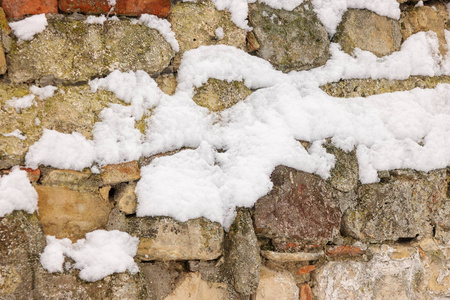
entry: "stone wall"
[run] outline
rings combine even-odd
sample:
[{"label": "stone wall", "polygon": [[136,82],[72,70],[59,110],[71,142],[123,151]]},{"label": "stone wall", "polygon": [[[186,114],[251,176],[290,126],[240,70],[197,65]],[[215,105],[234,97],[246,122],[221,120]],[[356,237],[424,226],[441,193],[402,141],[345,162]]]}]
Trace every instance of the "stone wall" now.
[{"label": "stone wall", "polygon": [[[106,0],[47,0],[43,1],[3,0],[1,4],[0,93],[0,175],[7,175],[13,166],[22,166],[39,196],[39,212],[33,214],[17,211],[0,218],[0,299],[360,299],[445,299],[450,296],[450,168],[426,172],[405,169],[379,172],[380,183],[361,184],[358,179],[358,163],[355,151],[346,152],[327,142],[324,148],[337,159],[329,180],[284,166],[277,166],[271,176],[274,188],[251,208],[238,207],[236,219],[227,232],[220,224],[202,218],[179,222],[169,217],[137,217],[135,187],[140,178],[140,168],[150,164],[154,158],[175,153],[164,153],[125,163],[104,166],[98,175],[88,169],[77,171],[53,168],[42,165],[37,169],[25,168],[25,154],[47,128],[66,133],[78,132],[89,139],[102,109],[114,103],[123,103],[114,93],[102,90],[91,92],[88,80],[109,75],[113,70],[128,71],[144,70],[153,77],[164,94],[174,94],[177,84],[177,72],[183,53],[196,47],[222,44],[236,47],[266,60],[283,72],[307,70],[324,65],[330,57],[330,42],[336,42],[350,55],[356,47],[381,57],[399,51],[403,42],[414,33],[431,30],[437,34],[441,55],[446,55],[447,47],[444,31],[449,26],[447,9],[442,2],[427,1],[424,6],[417,6],[417,1],[401,1],[401,18],[396,20],[381,16],[367,10],[349,9],[344,15],[335,35],[330,37],[307,0],[292,11],[275,9],[261,3],[249,4],[248,20],[254,31],[249,32],[235,25],[226,10],[219,11],[210,1],[182,2],[165,0],[139,1],[118,0],[113,9]],[[61,273],[50,273],[41,266],[39,259],[46,245],[45,235],[76,240],[97,229],[124,231],[140,239],[135,259],[141,272],[113,274],[93,283],[78,278],[78,269],[67,268]],[[368,79],[352,79],[324,84],[320,89],[335,97],[365,97],[376,94],[420,88],[433,88],[439,83],[450,83],[449,77],[414,76],[404,80]],[[214,112],[223,111],[249,96],[253,92],[241,82],[211,79],[195,91],[194,102]],[[19,42],[7,24],[29,15],[47,13],[48,27],[31,41]],[[179,51],[175,51],[159,32],[129,20],[144,13],[154,14],[169,21],[179,45]],[[23,111],[7,106],[7,100],[27,96],[31,85],[41,86],[54,85],[59,89],[53,96]],[[85,24],[87,14],[109,14],[120,17],[101,24]],[[5,135],[17,129],[26,135],[26,139]],[[224,30],[224,37],[215,32],[219,26]],[[137,122],[135,127],[141,130],[144,123]],[[268,14],[278,22],[267,21]],[[301,141],[306,149],[311,143]]]}]

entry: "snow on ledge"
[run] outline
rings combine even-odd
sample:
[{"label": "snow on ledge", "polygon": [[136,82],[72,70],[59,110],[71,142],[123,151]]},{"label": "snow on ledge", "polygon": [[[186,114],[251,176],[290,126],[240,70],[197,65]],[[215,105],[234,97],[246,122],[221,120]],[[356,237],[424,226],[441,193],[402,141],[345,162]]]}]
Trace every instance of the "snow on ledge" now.
[{"label": "snow on ledge", "polygon": [[38,34],[45,30],[45,29],[48,24],[45,14],[41,14],[39,15],[35,15],[24,19],[20,21],[9,23],[10,28],[19,41],[29,41],[33,39],[34,35]]}]

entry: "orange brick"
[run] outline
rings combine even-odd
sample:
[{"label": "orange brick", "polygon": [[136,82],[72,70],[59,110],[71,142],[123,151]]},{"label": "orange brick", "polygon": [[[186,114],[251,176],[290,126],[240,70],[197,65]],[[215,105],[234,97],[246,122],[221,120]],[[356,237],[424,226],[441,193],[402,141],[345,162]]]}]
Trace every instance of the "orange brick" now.
[{"label": "orange brick", "polygon": [[338,246],[330,248],[325,253],[329,256],[357,256],[363,254],[364,252],[360,247],[345,245],[341,246]]},{"label": "orange brick", "polygon": [[316,269],[314,265],[307,265],[309,266],[300,267],[297,272],[297,275],[300,275],[309,273],[315,270]]},{"label": "orange brick", "polygon": [[7,18],[10,19],[22,17],[28,15],[32,15],[46,13],[58,13],[58,4],[57,0],[38,0],[40,1],[34,0],[2,0],[2,7],[5,12]]},{"label": "orange brick", "polygon": [[108,165],[102,168],[101,178],[104,184],[113,185],[123,182],[128,182],[140,179],[140,170],[137,161],[132,161],[130,162],[112,165]]}]

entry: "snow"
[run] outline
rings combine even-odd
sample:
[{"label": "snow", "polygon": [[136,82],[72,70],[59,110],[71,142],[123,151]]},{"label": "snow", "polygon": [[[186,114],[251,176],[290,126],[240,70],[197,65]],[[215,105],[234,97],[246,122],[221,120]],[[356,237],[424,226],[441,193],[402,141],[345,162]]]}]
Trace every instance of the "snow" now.
[{"label": "snow", "polygon": [[138,267],[133,258],[136,254],[139,238],[131,236],[127,233],[115,230],[111,231],[97,230],[86,234],[86,239],[80,239],[73,245],[69,239],[57,239],[53,236],[47,236],[47,245],[41,255],[40,260],[43,267],[50,272],[63,272],[64,256],[69,257],[75,261],[74,268],[80,270],[79,277],[84,280],[92,282],[97,281],[111,274],[128,271],[132,274],[139,272]]},{"label": "snow", "polygon": [[3,134],[3,136],[8,136],[6,137],[11,136],[16,137],[22,140],[25,140],[26,139],[26,135],[23,135],[23,132],[18,129],[17,129],[13,131],[12,132]]},{"label": "snow", "polygon": [[119,21],[119,18],[116,16],[108,17],[104,15],[96,16],[90,15],[92,16],[88,16],[84,22],[84,23],[93,24],[98,24],[102,25],[105,21]]},{"label": "snow", "polygon": [[30,87],[30,92],[37,96],[42,100],[52,97],[57,89],[57,87],[49,85],[45,87],[41,88],[34,85]]},{"label": "snow", "polygon": [[116,0],[107,0],[109,6],[114,7],[116,4]]},{"label": "snow", "polygon": [[19,167],[14,167],[11,172],[7,175],[0,177],[0,218],[16,210],[23,210],[29,213],[32,213],[38,209],[37,201],[38,197],[37,193],[29,181],[26,171],[20,170]]},{"label": "snow", "polygon": [[9,23],[10,28],[19,41],[29,41],[33,39],[34,35],[40,33],[45,30],[45,29],[48,24],[45,14],[41,14],[39,15],[35,15],[24,19],[20,21]]},{"label": "snow", "polygon": [[218,40],[219,40],[223,39],[224,35],[224,31],[222,27],[218,27],[215,31],[215,35]]},{"label": "snow", "polygon": [[156,17],[158,16],[147,14],[142,14],[140,18],[136,22],[144,25],[150,28],[157,30],[171,46],[174,51],[177,52],[179,51],[179,46],[178,42],[175,37],[175,33],[171,29],[171,24],[167,20]]},{"label": "snow", "polygon": [[[93,142],[78,134],[70,135],[49,131],[30,149],[25,161],[33,166],[44,164],[59,168],[82,168],[122,162],[179,149],[176,154],[155,159],[141,170],[141,179],[135,188],[138,199],[137,216],[167,215],[181,221],[203,216],[217,222],[228,228],[233,220],[235,206],[251,206],[273,188],[269,177],[276,166],[283,165],[328,178],[335,163],[334,156],[326,152],[323,146],[325,139],[331,138],[332,143],[346,151],[356,149],[361,183],[378,182],[377,171],[401,168],[411,168],[425,172],[450,166],[450,85],[441,84],[434,89],[421,89],[356,98],[344,99],[331,97],[318,87],[323,84],[348,78],[372,78],[405,79],[412,75],[436,76],[450,73],[450,57],[440,57],[436,33],[419,32],[404,42],[400,51],[381,58],[357,48],[352,56],[341,51],[338,44],[331,43],[331,57],[325,66],[307,71],[283,73],[274,69],[269,62],[232,47],[221,45],[202,47],[184,53],[177,75],[178,86],[175,95],[169,96],[161,92],[152,78],[143,71],[122,73],[117,70],[105,78],[90,81],[92,92],[103,89],[113,92],[128,105],[114,104],[102,111],[93,131]],[[214,113],[192,101],[195,89],[207,82],[209,78],[230,81],[242,81],[249,88],[256,90],[245,100],[222,112]],[[135,121],[145,120],[145,132],[141,133],[135,126]],[[309,141],[311,145],[307,151],[298,140]]]},{"label": "snow", "polygon": [[35,103],[34,98],[35,100],[35,95],[31,94],[20,98],[13,97],[12,99],[6,101],[6,104],[9,106],[14,107],[17,113],[21,113],[19,112],[23,109],[26,109],[30,107]]}]

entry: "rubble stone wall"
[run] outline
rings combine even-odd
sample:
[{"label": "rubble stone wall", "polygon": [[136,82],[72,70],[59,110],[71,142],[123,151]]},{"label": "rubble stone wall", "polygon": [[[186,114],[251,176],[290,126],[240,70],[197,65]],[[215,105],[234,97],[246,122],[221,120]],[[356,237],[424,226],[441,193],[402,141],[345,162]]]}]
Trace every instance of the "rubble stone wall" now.
[{"label": "rubble stone wall", "polygon": [[[118,1],[113,9],[106,0],[2,0],[0,12],[0,175],[7,175],[13,166],[22,166],[39,196],[39,213],[14,212],[0,219],[0,299],[327,299],[447,299],[450,295],[450,168],[435,170],[428,173],[411,170],[379,171],[380,183],[361,184],[358,179],[358,164],[355,151],[347,152],[337,148],[329,140],[326,150],[337,158],[329,180],[284,166],[278,166],[272,174],[273,189],[249,208],[237,208],[237,217],[227,233],[221,225],[202,218],[181,223],[169,217],[137,217],[135,187],[140,178],[140,168],[149,164],[154,157],[103,167],[99,175],[88,170],[80,171],[55,169],[43,165],[36,169],[25,168],[25,154],[47,128],[66,133],[78,132],[89,139],[102,109],[114,103],[124,103],[112,93],[103,90],[92,93],[88,80],[105,76],[114,70],[127,71],[143,70],[154,78],[163,92],[173,94],[177,85],[177,70],[184,52],[205,45],[230,45],[267,60],[277,69],[284,72],[306,70],[325,64],[330,57],[330,42],[336,42],[350,55],[356,47],[369,51],[380,57],[398,51],[409,36],[420,31],[434,31],[439,39],[440,55],[446,55],[447,47],[444,32],[450,25],[447,9],[443,1],[426,1],[424,6],[417,6],[417,1],[399,1],[402,13],[399,21],[381,16],[367,10],[349,9],[344,15],[335,35],[330,37],[307,1],[291,11],[275,9],[258,2],[249,5],[248,20],[254,31],[249,32],[236,26],[227,10],[219,11],[210,1],[185,2],[162,0]],[[135,259],[141,272],[114,274],[94,283],[78,279],[78,269],[68,269],[61,273],[49,273],[40,265],[39,258],[46,244],[46,234],[76,241],[96,229],[124,231],[141,239]],[[322,90],[335,97],[365,97],[376,94],[420,88],[433,88],[439,83],[450,83],[450,77],[415,76],[404,80],[368,79],[343,80],[323,85]],[[211,79],[195,91],[194,102],[215,112],[229,108],[254,92],[241,83]],[[46,13],[49,25],[32,40],[19,42],[7,25],[29,15]],[[10,98],[27,96],[31,85],[41,86],[54,85],[59,89],[53,96],[22,112],[5,104]],[[181,49],[176,53],[159,32],[130,20],[145,13],[154,14],[169,21]],[[89,14],[111,14],[119,17],[100,24],[84,23]],[[17,129],[24,133],[27,139],[3,135]],[[220,26],[225,35],[219,39],[215,31]],[[268,14],[279,21],[272,23]],[[301,141],[306,149],[310,143]]]}]

